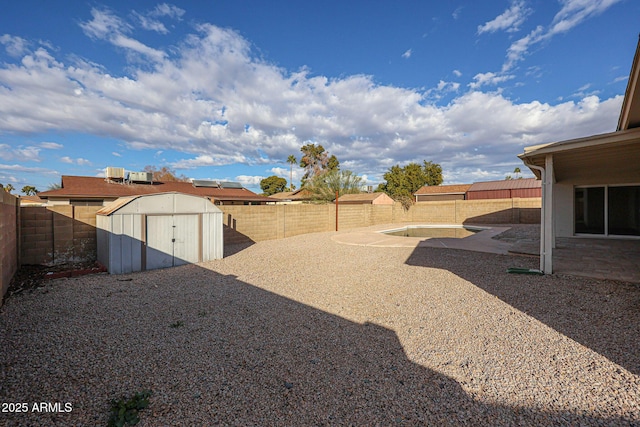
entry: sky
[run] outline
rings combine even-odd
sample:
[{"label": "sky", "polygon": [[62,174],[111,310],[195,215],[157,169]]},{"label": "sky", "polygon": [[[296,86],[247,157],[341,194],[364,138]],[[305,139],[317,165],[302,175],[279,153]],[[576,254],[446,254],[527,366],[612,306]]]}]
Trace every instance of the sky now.
[{"label": "sky", "polygon": [[[261,179],[274,175],[290,180],[289,154],[300,160],[300,147],[309,143],[319,144],[339,159],[341,168],[355,172],[369,185],[378,185],[391,166],[430,160],[442,166],[445,185],[504,179],[519,166],[525,177],[533,176],[517,157],[528,146],[615,131],[639,32],[640,2],[633,0],[483,0],[418,1],[414,0],[289,1],[225,0],[160,2],[146,1],[64,1],[23,0],[0,5],[0,183],[19,189],[30,184],[43,192],[64,175],[103,176],[105,167],[122,167],[127,171],[142,171],[146,165],[170,168],[190,178],[235,181],[259,193]],[[298,187],[304,171],[293,166],[293,183]]]}]

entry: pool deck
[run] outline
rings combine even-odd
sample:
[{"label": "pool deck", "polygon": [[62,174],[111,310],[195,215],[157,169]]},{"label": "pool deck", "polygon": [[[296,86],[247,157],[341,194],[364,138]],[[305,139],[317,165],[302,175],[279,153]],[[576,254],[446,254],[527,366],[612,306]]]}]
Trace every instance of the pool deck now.
[{"label": "pool deck", "polygon": [[[554,273],[603,279],[616,280],[640,284],[640,239],[596,239],[575,237],[573,238],[556,238],[556,246],[553,259]],[[415,223],[403,223],[399,224],[388,224],[337,232],[331,239],[339,243],[353,245],[383,247],[430,247],[456,249],[507,255],[539,256],[539,237],[512,242],[492,238],[510,229],[511,225],[493,225],[477,224],[468,226],[489,227],[491,228],[464,238],[436,238],[402,237],[382,234],[381,231],[395,229],[410,225],[424,225]]]},{"label": "pool deck", "polygon": [[[332,238],[336,242],[344,244],[364,246],[385,247],[435,247],[468,250],[500,254],[507,254],[512,244],[494,239],[493,237],[509,229],[509,226],[499,226],[473,225],[479,227],[490,227],[490,229],[484,230],[464,238],[440,238],[406,237],[387,235],[380,232],[419,224],[414,223],[403,223],[399,224],[391,224],[379,225],[336,233]],[[459,225],[441,224],[442,227],[459,227]]]}]

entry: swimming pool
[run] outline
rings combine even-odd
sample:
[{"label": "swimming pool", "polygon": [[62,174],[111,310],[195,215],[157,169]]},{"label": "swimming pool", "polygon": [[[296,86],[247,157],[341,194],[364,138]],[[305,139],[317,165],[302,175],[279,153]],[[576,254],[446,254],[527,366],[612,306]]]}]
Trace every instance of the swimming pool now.
[{"label": "swimming pool", "polygon": [[490,229],[485,227],[476,227],[457,225],[410,225],[401,228],[386,230],[379,232],[388,235],[406,237],[429,238],[464,238],[472,235],[480,231]]}]

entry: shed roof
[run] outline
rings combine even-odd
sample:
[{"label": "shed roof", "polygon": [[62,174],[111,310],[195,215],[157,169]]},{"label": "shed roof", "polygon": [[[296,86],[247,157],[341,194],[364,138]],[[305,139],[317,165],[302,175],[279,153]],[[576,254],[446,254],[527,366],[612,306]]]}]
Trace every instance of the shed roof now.
[{"label": "shed roof", "polygon": [[421,195],[444,194],[462,194],[466,193],[471,186],[471,184],[458,184],[456,185],[446,185],[430,186],[426,185],[422,187],[415,192],[414,195]]},{"label": "shed roof", "polygon": [[274,201],[273,199],[256,194],[245,188],[229,188],[195,187],[191,182],[154,182],[150,184],[127,184],[111,181],[98,177],[74,176],[62,176],[62,188],[38,193],[41,198],[46,199],[51,197],[74,198],[95,198],[124,197],[171,192],[176,192],[209,197],[219,201],[250,201],[261,202]]},{"label": "shed roof", "polygon": [[541,181],[534,178],[527,178],[523,179],[516,179],[495,181],[477,182],[472,184],[468,190],[469,192],[478,191],[484,191],[507,190],[520,189],[541,188]]},{"label": "shed roof", "polygon": [[219,211],[219,208],[212,204],[210,200],[205,196],[197,196],[190,194],[175,192],[168,192],[166,193],[159,193],[122,197],[117,199],[105,206],[96,212],[96,215],[101,215],[108,216],[135,201],[136,200],[151,197],[157,197],[167,195],[171,195],[175,197],[183,197],[179,202],[185,203],[184,197],[201,200],[205,200],[211,205],[207,209],[214,211]]}]

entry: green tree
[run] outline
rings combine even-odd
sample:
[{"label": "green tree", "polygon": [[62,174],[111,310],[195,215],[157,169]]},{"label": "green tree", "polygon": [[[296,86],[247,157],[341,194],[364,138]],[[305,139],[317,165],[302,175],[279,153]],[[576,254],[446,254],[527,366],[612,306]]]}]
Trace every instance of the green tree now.
[{"label": "green tree", "polygon": [[339,170],[339,162],[336,156],[335,155],[331,155],[328,160],[327,163],[327,170],[331,171],[338,170]]},{"label": "green tree", "polygon": [[290,170],[289,191],[293,191],[294,188],[292,178],[293,180],[292,176],[293,172],[292,173],[293,165],[297,163],[297,160],[295,156],[293,155],[289,155],[286,162],[290,164]]},{"label": "green tree", "polygon": [[442,174],[442,169],[439,164],[428,161],[424,161],[422,165],[413,162],[401,167],[397,165],[391,167],[388,172],[383,175],[385,183],[379,185],[378,191],[383,191],[396,200],[400,201],[406,208],[413,203],[413,195],[417,190],[425,185],[434,186],[440,185],[443,181]]},{"label": "green tree", "polygon": [[300,160],[300,167],[304,168],[305,172],[302,178],[303,185],[307,179],[313,178],[316,175],[320,174],[328,168],[329,156],[322,145],[317,145],[312,142],[301,147],[302,156]]},{"label": "green tree", "polygon": [[[10,182],[2,187],[4,190],[5,191],[10,194],[15,188]],[[1,183],[0,186],[1,188]]]},{"label": "green tree", "polygon": [[339,197],[345,194],[355,194],[360,193],[363,182],[361,178],[351,171],[347,170],[340,170],[334,169],[315,176],[307,182],[306,188],[313,193],[316,199],[326,201],[330,201],[334,200],[337,192]]},{"label": "green tree", "polygon": [[284,191],[287,183],[286,179],[279,177],[274,175],[261,180],[260,185],[264,195],[268,196]]},{"label": "green tree", "polygon": [[26,195],[29,196],[35,195],[39,192],[38,191],[35,186],[24,186],[21,191]]}]

